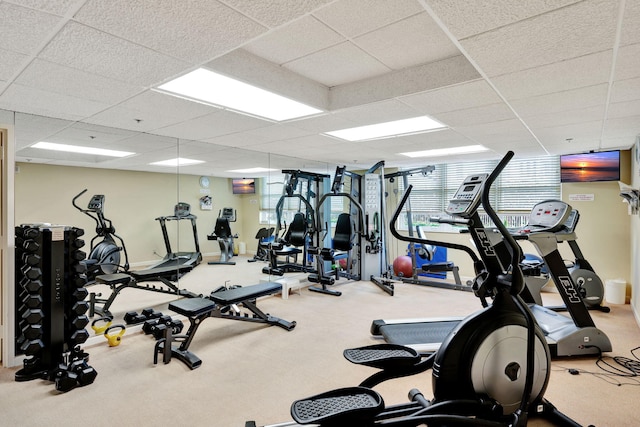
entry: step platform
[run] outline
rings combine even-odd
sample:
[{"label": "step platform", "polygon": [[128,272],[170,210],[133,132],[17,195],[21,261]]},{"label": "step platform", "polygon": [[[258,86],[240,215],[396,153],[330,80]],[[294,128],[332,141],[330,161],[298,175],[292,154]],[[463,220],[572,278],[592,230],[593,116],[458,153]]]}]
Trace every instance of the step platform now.
[{"label": "step platform", "polygon": [[411,348],[399,345],[389,344],[380,344],[357,348],[344,350],[343,354],[346,359],[352,363],[359,364],[380,369],[401,368],[415,366],[421,359],[421,355],[415,350]]},{"label": "step platform", "polygon": [[296,422],[302,424],[315,424],[340,426],[365,425],[371,422],[384,408],[384,402],[380,394],[368,388],[360,387],[350,387],[331,391],[293,402],[291,409],[291,415]]}]

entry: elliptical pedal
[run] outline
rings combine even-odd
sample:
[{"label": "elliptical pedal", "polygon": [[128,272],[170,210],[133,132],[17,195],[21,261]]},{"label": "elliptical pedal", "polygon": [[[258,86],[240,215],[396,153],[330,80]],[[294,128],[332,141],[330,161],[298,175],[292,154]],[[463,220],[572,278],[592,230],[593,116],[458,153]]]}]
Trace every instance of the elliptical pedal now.
[{"label": "elliptical pedal", "polygon": [[351,387],[334,390],[293,402],[291,409],[291,415],[296,422],[302,424],[314,424],[343,426],[352,425],[361,425],[373,420],[377,414],[381,412],[384,407],[384,401],[378,393],[370,389],[362,387]]},{"label": "elliptical pedal", "polygon": [[415,350],[411,348],[399,345],[391,344],[381,344],[344,350],[343,354],[346,359],[352,363],[373,367],[380,369],[414,366],[421,360],[420,354]]}]

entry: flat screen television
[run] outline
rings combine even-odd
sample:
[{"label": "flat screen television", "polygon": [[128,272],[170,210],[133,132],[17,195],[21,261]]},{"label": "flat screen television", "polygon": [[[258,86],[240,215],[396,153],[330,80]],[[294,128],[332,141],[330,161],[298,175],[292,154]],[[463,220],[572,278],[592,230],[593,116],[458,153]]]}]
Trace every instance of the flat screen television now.
[{"label": "flat screen television", "polygon": [[255,179],[251,178],[250,179],[244,178],[239,179],[232,179],[232,190],[233,194],[255,194]]},{"label": "flat screen television", "polygon": [[607,151],[605,152],[593,152],[581,154],[562,155],[560,159],[561,183],[579,182],[614,181],[620,180],[620,151]]}]

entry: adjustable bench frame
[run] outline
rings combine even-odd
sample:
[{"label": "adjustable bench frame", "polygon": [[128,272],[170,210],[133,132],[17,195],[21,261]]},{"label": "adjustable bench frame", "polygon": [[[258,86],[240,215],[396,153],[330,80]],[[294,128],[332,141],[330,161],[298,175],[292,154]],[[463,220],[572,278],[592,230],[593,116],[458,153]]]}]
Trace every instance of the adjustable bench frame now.
[{"label": "adjustable bench frame", "polygon": [[[102,295],[94,292],[90,293],[90,298],[89,317],[96,315],[112,317],[109,309],[115,299],[122,290],[126,288],[131,288],[189,297],[196,297],[200,296],[186,290],[178,288],[175,284],[170,281],[170,278],[183,275],[193,269],[193,266],[178,266],[151,268],[135,271],[130,271],[126,273],[116,273],[97,276],[94,281],[99,284],[105,284],[110,287],[112,292],[108,298],[98,298]],[[159,281],[163,286],[152,285],[139,283],[147,281]],[[102,306],[97,306],[97,304],[102,304]]]},{"label": "adjustable bench frame", "polygon": [[[209,298],[191,298],[178,300],[169,304],[169,309],[188,318],[190,323],[189,329],[185,335],[172,335],[171,328],[167,328],[163,338],[156,343],[154,350],[154,364],[157,363],[159,353],[163,353],[163,362],[166,364],[170,362],[172,357],[176,357],[187,365],[191,370],[200,366],[202,362],[197,356],[188,350],[198,328],[204,319],[211,317],[224,318],[234,320],[261,323],[278,326],[288,331],[292,330],[296,325],[295,321],[290,322],[263,312],[257,306],[256,298],[273,294],[283,289],[280,283],[269,282],[250,286],[212,292]],[[252,312],[252,316],[240,312],[237,305],[241,305]],[[172,342],[180,342],[179,347],[172,346]]]}]

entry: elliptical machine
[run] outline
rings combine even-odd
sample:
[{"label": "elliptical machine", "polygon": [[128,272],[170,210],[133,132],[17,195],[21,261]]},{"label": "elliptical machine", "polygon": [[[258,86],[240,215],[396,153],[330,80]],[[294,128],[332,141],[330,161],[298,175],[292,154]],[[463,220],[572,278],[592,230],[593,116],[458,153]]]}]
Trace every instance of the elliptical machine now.
[{"label": "elliptical machine", "polygon": [[[530,415],[544,417],[559,425],[579,427],[579,424],[560,412],[543,397],[550,376],[550,352],[544,337],[528,307],[518,295],[524,287],[524,277],[520,267],[522,251],[489,204],[489,192],[491,185],[513,156],[513,152],[508,152],[492,173],[469,176],[459,188],[446,210],[451,217],[440,221],[466,225],[484,263],[484,268],[474,280],[473,291],[482,301],[484,309],[465,318],[447,337],[438,351],[424,359],[413,349],[397,345],[385,344],[345,350],[343,355],[351,362],[381,369],[357,386],[334,390],[294,402],[290,413],[295,421],[278,427],[312,424],[323,426],[400,426],[407,427],[425,425],[525,426]],[[410,403],[385,407],[382,396],[371,388],[386,380],[420,373],[432,368],[433,399],[428,401],[418,389],[409,391]],[[477,209],[481,204],[498,229],[500,235],[483,227]],[[411,185],[407,190],[394,216],[396,220],[411,191]],[[254,422],[247,422],[246,427],[255,426]],[[490,306],[487,298],[493,299]]]},{"label": "elliptical machine", "polygon": [[[94,281],[96,276],[107,274],[111,274],[121,271],[125,272],[129,270],[129,261],[125,245],[123,239],[117,235],[111,221],[104,216],[104,209],[105,195],[93,195],[87,205],[87,209],[83,209],[75,203],[77,199],[87,192],[86,188],[72,199],[72,205],[81,212],[93,219],[96,223],[96,235],[91,239],[90,252],[85,262],[87,269],[86,275],[89,282]],[[125,262],[121,265],[121,251]],[[96,239],[103,238],[97,244]]]}]

